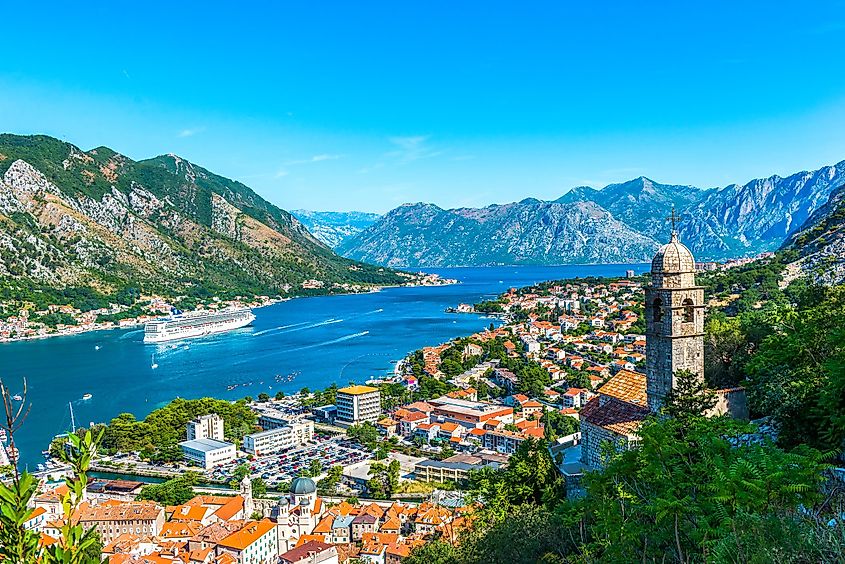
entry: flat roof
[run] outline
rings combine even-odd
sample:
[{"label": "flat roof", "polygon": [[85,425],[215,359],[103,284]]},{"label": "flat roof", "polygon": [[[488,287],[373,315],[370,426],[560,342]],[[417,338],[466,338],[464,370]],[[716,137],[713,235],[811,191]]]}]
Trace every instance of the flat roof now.
[{"label": "flat roof", "polygon": [[209,438],[203,439],[195,439],[193,440],[180,442],[178,446],[202,452],[208,452],[228,447],[233,447],[235,446],[231,443]]},{"label": "flat roof", "polygon": [[355,385],[347,387],[338,389],[337,392],[346,394],[351,395],[359,395],[367,393],[376,392],[380,391],[378,389],[373,387],[362,385]]}]

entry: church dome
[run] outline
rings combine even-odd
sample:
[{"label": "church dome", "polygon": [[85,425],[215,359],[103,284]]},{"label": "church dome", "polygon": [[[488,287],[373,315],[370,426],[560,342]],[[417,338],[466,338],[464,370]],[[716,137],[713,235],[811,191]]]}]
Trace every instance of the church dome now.
[{"label": "church dome", "polygon": [[677,233],[673,232],[670,242],[660,248],[652,260],[651,273],[655,274],[695,273],[695,260],[690,250],[678,240]]},{"label": "church dome", "polygon": [[300,502],[300,506],[310,506],[310,503],[308,499],[304,497]]},{"label": "church dome", "polygon": [[312,479],[305,477],[298,477],[292,481],[290,492],[295,495],[307,495],[316,492],[316,485]]}]

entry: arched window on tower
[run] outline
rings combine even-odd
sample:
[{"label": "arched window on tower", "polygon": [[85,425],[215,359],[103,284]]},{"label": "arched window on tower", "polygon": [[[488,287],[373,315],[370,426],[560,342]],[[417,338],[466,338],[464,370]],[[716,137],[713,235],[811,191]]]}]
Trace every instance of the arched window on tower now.
[{"label": "arched window on tower", "polygon": [[652,302],[653,320],[656,323],[661,323],[663,314],[662,306],[663,306],[661,298],[657,298]]},{"label": "arched window on tower", "polygon": [[686,323],[690,323],[694,322],[694,316],[695,310],[693,301],[691,298],[687,298],[682,302],[683,308],[683,321]]}]

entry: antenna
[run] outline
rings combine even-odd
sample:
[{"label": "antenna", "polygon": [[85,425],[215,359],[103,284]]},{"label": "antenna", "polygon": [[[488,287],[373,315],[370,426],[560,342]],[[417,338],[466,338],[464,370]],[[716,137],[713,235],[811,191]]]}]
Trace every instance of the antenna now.
[{"label": "antenna", "polygon": [[75,433],[75,422],[74,415],[72,407],[72,402],[69,402],[70,417],[71,419],[72,433]]}]

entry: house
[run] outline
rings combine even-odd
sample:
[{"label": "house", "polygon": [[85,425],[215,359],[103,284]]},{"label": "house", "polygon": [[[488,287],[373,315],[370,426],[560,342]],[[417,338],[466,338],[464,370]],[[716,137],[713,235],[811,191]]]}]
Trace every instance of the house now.
[{"label": "house", "polygon": [[539,402],[534,400],[530,400],[522,404],[522,412],[524,416],[528,417],[541,415],[544,409],[544,405]]},{"label": "house", "polygon": [[572,387],[565,391],[562,396],[563,400],[562,401],[564,407],[579,408],[582,406],[582,393],[588,391],[584,389]]},{"label": "house", "polygon": [[412,435],[417,427],[422,424],[427,424],[431,422],[428,414],[418,411],[413,411],[401,420],[399,426],[400,432],[403,436],[408,437]]},{"label": "house", "polygon": [[336,547],[326,543],[317,541],[310,541],[284,553],[279,558],[279,564],[340,564],[339,555]]},{"label": "house", "polygon": [[395,436],[399,427],[399,423],[391,418],[387,417],[380,420],[376,423],[376,427],[377,427],[380,433],[388,438]]},{"label": "house", "polygon": [[440,429],[440,425],[431,423],[423,423],[418,425],[413,433],[414,437],[421,437],[425,443],[429,443],[437,437]]}]

